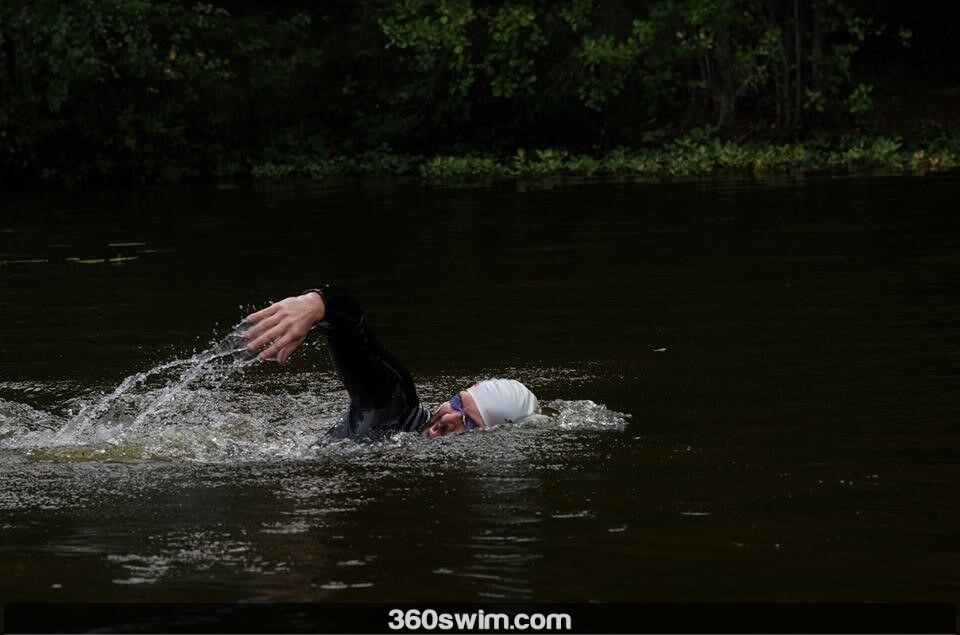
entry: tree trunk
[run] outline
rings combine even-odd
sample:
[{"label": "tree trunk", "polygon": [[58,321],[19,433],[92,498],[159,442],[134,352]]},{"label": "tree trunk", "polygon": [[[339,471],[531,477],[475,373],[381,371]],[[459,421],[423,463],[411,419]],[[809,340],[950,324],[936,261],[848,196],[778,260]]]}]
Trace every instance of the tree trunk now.
[{"label": "tree trunk", "polygon": [[822,53],[821,34],[821,29],[818,9],[815,0],[811,5],[812,30],[811,55],[811,84],[814,91],[823,91],[823,80],[821,64]]},{"label": "tree trunk", "polygon": [[728,29],[725,27],[717,30],[715,45],[716,66],[715,71],[715,86],[713,92],[714,101],[718,110],[718,127],[722,129],[728,126],[732,123],[736,111],[737,99],[737,72],[735,59]]},{"label": "tree trunk", "polygon": [[782,75],[783,79],[782,86],[782,92],[777,98],[782,101],[783,107],[783,125],[784,129],[788,129],[792,126],[791,107],[791,84],[790,69],[788,53],[788,31],[784,28],[781,29],[780,46]]},{"label": "tree trunk", "polygon": [[803,92],[802,87],[802,68],[803,64],[802,55],[802,37],[803,31],[801,26],[799,5],[801,0],[794,0],[794,12],[793,16],[794,24],[796,74],[795,79],[795,102],[794,109],[795,115],[794,128],[799,129],[802,123],[802,96]]}]

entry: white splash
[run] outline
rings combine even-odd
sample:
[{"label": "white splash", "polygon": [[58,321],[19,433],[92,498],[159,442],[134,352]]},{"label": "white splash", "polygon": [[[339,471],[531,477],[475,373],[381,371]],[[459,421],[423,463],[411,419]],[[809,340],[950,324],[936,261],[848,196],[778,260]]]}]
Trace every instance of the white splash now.
[{"label": "white splash", "polygon": [[[142,460],[224,462],[330,458],[382,462],[386,455],[489,455],[518,449],[541,434],[561,429],[623,430],[629,417],[589,400],[543,400],[544,413],[514,426],[501,426],[471,438],[426,442],[412,434],[399,434],[373,444],[328,440],[324,434],[348,404],[347,394],[332,370],[285,371],[246,372],[255,361],[246,351],[242,325],[201,352],[162,363],[150,369],[130,375],[108,393],[83,406],[77,414],[58,415],[0,398],[0,449],[23,451],[37,459],[77,461],[98,460]],[[419,391],[429,405],[436,405],[456,386],[468,382],[468,378],[445,378],[421,383]],[[513,369],[532,386],[537,383],[531,378],[555,376],[564,369]]]}]

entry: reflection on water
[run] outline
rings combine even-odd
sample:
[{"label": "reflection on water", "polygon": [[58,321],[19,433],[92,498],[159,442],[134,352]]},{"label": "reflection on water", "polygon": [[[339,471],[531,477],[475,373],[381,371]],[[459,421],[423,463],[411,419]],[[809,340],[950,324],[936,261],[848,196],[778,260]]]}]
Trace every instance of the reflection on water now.
[{"label": "reflection on water", "polygon": [[[11,601],[232,601],[236,600],[517,601],[953,601],[960,568],[955,507],[960,429],[956,428],[960,223],[953,212],[960,176],[801,178],[673,183],[555,183],[550,187],[425,188],[414,185],[197,189],[3,196],[0,223],[0,491],[0,593]],[[532,422],[431,441],[402,434],[376,443],[324,442],[322,435],[348,403],[320,343],[305,344],[288,365],[250,364],[230,326],[254,307],[329,280],[340,282],[361,300],[379,336],[410,367],[429,406],[483,376],[513,376],[531,386],[551,413]]]}]

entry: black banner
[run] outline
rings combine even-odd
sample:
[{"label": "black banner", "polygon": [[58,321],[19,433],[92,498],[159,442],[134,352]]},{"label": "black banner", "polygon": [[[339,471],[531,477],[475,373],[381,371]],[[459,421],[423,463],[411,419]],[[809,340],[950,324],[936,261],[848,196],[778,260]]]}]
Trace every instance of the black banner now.
[{"label": "black banner", "polygon": [[4,632],[10,634],[135,633],[149,634],[202,633],[272,634],[281,633],[659,633],[708,634],[751,633],[956,634],[956,604],[445,604],[47,604],[13,603],[4,605]]}]

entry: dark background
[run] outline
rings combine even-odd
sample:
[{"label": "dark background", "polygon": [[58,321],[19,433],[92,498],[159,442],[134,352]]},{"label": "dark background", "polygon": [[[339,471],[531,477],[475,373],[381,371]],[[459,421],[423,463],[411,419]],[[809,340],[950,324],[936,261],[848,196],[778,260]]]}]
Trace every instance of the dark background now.
[{"label": "dark background", "polygon": [[236,2],[207,4],[166,0],[80,0],[72,3],[10,1],[0,6],[0,178],[5,184],[167,181],[189,178],[229,178],[286,173],[276,166],[296,166],[308,172],[408,173],[416,169],[410,158],[437,154],[511,156],[520,148],[556,148],[596,155],[617,148],[657,147],[698,127],[736,141],[834,138],[845,135],[893,135],[911,143],[952,135],[959,117],[956,20],[936,2],[703,0],[591,1],[372,0],[368,2]]}]

